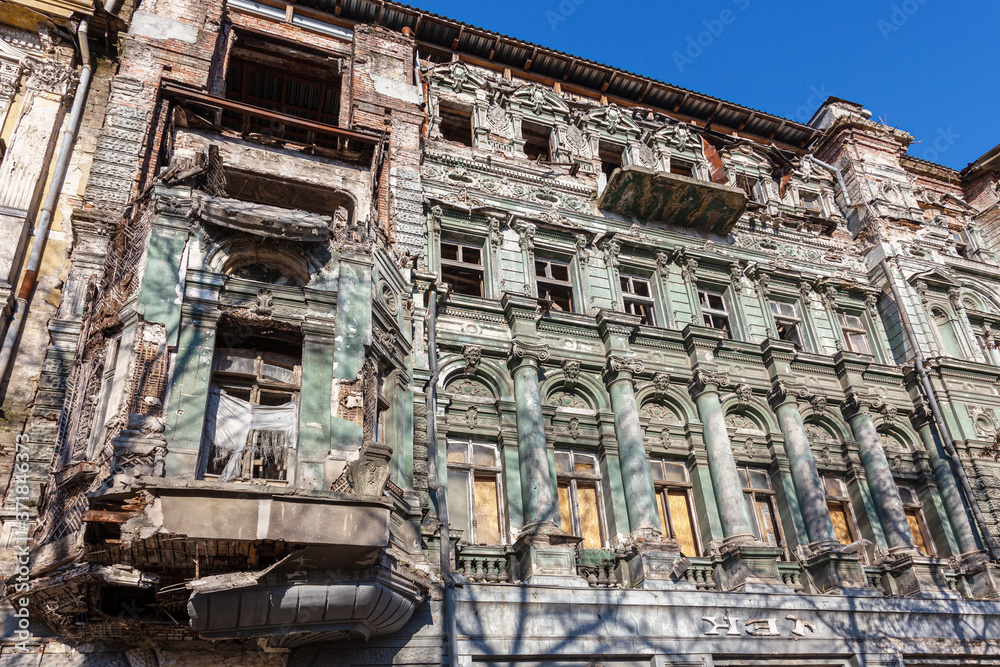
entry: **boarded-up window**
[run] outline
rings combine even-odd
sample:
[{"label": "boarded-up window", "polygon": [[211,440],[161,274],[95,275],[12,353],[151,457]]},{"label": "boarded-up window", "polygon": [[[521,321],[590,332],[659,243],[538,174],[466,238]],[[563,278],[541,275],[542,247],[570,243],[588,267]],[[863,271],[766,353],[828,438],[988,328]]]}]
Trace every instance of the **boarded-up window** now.
[{"label": "boarded-up window", "polygon": [[652,474],[657,494],[659,515],[664,536],[676,540],[681,547],[683,555],[691,557],[701,555],[699,545],[693,501],[692,489],[687,470],[683,463],[667,461],[651,461]]}]

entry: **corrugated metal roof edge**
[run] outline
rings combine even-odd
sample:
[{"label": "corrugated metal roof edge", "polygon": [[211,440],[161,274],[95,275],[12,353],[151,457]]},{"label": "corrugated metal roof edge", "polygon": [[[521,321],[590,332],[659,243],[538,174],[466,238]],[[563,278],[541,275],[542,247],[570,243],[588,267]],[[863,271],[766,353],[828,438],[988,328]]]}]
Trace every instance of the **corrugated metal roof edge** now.
[{"label": "corrugated metal roof edge", "polygon": [[500,38],[509,40],[529,49],[539,49],[553,55],[613,72],[674,89],[681,94],[696,95],[708,101],[729,105],[743,111],[767,118],[809,135],[810,140],[823,132],[815,128],[784,117],[685,88],[646,76],[560,51],[494,31],[453,19],[406,4],[384,0],[361,0],[377,7],[425,15],[439,21],[452,24],[457,28],[468,28]]}]

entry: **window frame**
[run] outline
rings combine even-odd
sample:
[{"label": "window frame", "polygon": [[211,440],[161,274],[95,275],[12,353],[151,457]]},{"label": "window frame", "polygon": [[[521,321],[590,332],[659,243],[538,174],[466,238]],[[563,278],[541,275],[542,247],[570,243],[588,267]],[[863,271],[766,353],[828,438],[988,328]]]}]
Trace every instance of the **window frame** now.
[{"label": "window frame", "polygon": [[[564,530],[562,500],[558,491],[566,484],[569,502],[570,522],[572,530],[571,534],[581,538],[579,549],[603,549],[609,546],[608,528],[603,493],[603,477],[598,454],[571,449],[558,448],[554,452],[554,461],[558,461],[560,455],[569,455],[570,470],[560,471],[556,462],[557,497],[560,511],[559,524]],[[586,546],[586,538],[580,517],[579,497],[578,490],[581,481],[594,488],[595,494],[600,544],[596,547]],[[576,457],[586,457],[593,461],[593,474],[576,470]]]},{"label": "window frame", "polygon": [[[874,355],[873,348],[869,336],[869,332],[863,313],[856,313],[843,310],[838,310],[836,314],[841,333],[841,342],[846,350],[856,354]],[[865,350],[858,350],[852,341],[852,337],[860,335],[864,343]],[[858,328],[848,324],[845,318],[855,318],[858,323]]]},{"label": "window frame", "polygon": [[[557,312],[576,313],[580,302],[574,279],[574,271],[573,258],[564,258],[556,253],[540,252],[536,251],[531,258],[532,264],[531,268],[536,298],[550,302],[550,311],[558,304]],[[565,308],[555,300],[550,298],[551,289],[543,290],[543,286],[562,291],[569,296],[569,309]],[[553,264],[566,268],[566,280],[553,277],[551,271]],[[543,276],[538,275],[539,264],[545,265],[547,274]]]},{"label": "window frame", "polygon": [[[728,339],[735,339],[735,333],[733,329],[733,315],[730,311],[730,305],[727,298],[725,289],[720,290],[712,286],[697,285],[696,289],[698,300],[699,312],[702,322],[702,326],[725,332]],[[717,296],[724,307],[720,310],[703,301],[703,294],[709,297]],[[720,317],[724,319],[726,326],[721,328],[713,324],[709,324],[707,319],[711,317],[713,322]]]},{"label": "window frame", "polygon": [[[302,379],[302,353],[298,357],[254,348],[216,347],[213,354],[209,391],[219,389],[255,405],[281,405],[281,403],[262,403],[261,398],[264,393],[272,396],[285,395],[290,399],[284,402],[294,402],[297,410],[301,409]],[[255,472],[259,462],[251,457],[254,449],[248,447],[243,455],[244,459],[241,474],[230,483],[252,483],[258,480],[270,485],[289,485],[294,483],[297,447],[297,438],[295,442],[285,443],[284,450],[285,458],[283,465],[275,463],[284,476],[270,477],[262,473],[259,477]],[[226,353],[243,353],[254,353],[254,375],[220,370],[219,365]],[[290,363],[294,384],[267,380],[264,375],[264,364],[268,359],[274,367]],[[207,458],[203,478],[212,480],[217,479],[223,471],[212,471],[214,445],[210,445],[206,454]],[[248,440],[254,437],[255,430],[248,432]],[[241,396],[248,391],[250,395],[245,399]],[[203,429],[207,427],[208,419],[207,415]],[[233,390],[241,392],[239,397]],[[264,459],[259,464],[264,466]],[[297,430],[296,437],[300,435]]]},{"label": "window frame", "polygon": [[[907,484],[897,483],[897,487],[909,528],[913,536],[916,548],[925,556],[931,558],[936,558],[938,554],[936,545],[930,530],[923,504],[915,488]],[[911,516],[918,528],[919,538],[913,532],[913,526],[910,522]]]},{"label": "window frame", "polygon": [[[831,515],[831,524],[833,524],[833,513],[831,506],[838,507],[847,519],[846,525],[851,541],[846,543],[838,538],[842,545],[850,544],[863,539],[846,480],[840,477],[827,474],[821,476],[827,502],[828,509]],[[867,550],[860,548],[859,553],[863,564],[869,564],[869,556]],[[841,489],[844,495],[836,495],[831,487],[831,482],[835,482]]]},{"label": "window frame", "polygon": [[[443,140],[470,148],[474,147],[475,133],[474,111],[452,101],[438,98],[437,107],[437,130]],[[456,124],[455,120],[468,121],[467,136],[461,122]],[[459,131],[463,134],[460,139],[454,138]]]},{"label": "window frame", "polygon": [[[654,487],[658,502],[658,508],[660,512],[661,526],[664,537],[677,541],[674,525],[674,518],[670,511],[669,496],[671,491],[682,491],[686,498],[689,521],[696,554],[683,554],[688,557],[701,557],[704,552],[697,515],[693,486],[687,466],[681,461],[666,459],[651,459],[650,463]],[[684,473],[685,481],[667,480],[665,470],[666,465],[679,467]],[[662,479],[656,480],[656,466],[660,467]],[[666,518],[667,524],[663,523]]]},{"label": "window frame", "polygon": [[[621,306],[625,313],[639,316],[642,320],[641,324],[656,327],[661,326],[657,312],[655,285],[655,276],[627,270],[618,272],[619,285],[621,293]],[[632,286],[635,281],[642,281],[647,285],[648,293],[645,297],[632,290],[626,290],[626,283]],[[641,315],[630,309],[630,305],[645,306],[648,310],[648,315]]]},{"label": "window frame", "polygon": [[[799,351],[806,351],[805,336],[805,322],[799,311],[797,302],[778,298],[769,298],[768,302],[777,338],[786,342],[792,342]],[[782,306],[786,306],[792,309],[793,314],[789,315],[779,312]],[[783,329],[793,333],[794,340],[782,334]]]},{"label": "window frame", "polygon": [[[467,537],[463,534],[463,541],[472,544],[480,544],[488,546],[503,546],[509,544],[506,528],[506,507],[503,492],[503,464],[502,453],[497,443],[472,437],[464,438],[448,437],[445,446],[446,469],[449,474],[452,470],[463,471],[466,476],[466,500],[469,510],[469,525],[472,534]],[[488,479],[495,484],[497,520],[498,544],[491,544],[478,541],[480,531],[476,500],[476,480]],[[494,466],[477,463],[475,457],[475,447],[489,447],[494,453]],[[451,461],[452,445],[466,445],[465,461]]]},{"label": "window frame", "polygon": [[[776,492],[767,469],[748,466],[738,466],[741,480],[743,496],[752,523],[751,528],[758,540],[765,542],[763,527],[759,523],[761,516],[756,510],[761,503],[766,504],[769,510],[774,529],[774,534],[778,544],[772,545],[768,542],[769,546],[781,549],[788,557],[788,548],[781,523]],[[764,475],[768,483],[767,489],[751,486],[752,480],[751,472]],[[752,506],[754,511],[750,511]]]},{"label": "window frame", "polygon": [[[460,237],[442,234],[438,247],[439,267],[439,275],[442,281],[449,285],[451,293],[474,298],[489,298],[488,281],[486,257],[488,253],[485,242],[477,244],[473,241],[468,241]],[[468,283],[469,278],[463,278],[459,281],[449,280],[451,276],[461,278],[461,271],[478,273],[480,277],[480,294],[471,294],[454,288],[459,284]],[[479,264],[463,261],[464,249],[472,249],[479,253]],[[455,260],[445,258],[444,251],[446,245],[457,247]],[[446,269],[450,269],[449,275],[446,275]]]},{"label": "window frame", "polygon": [[[524,157],[533,162],[552,163],[554,159],[555,148],[553,138],[554,127],[552,125],[533,118],[523,118],[520,124],[520,136],[522,143],[521,151]],[[529,145],[541,145],[529,140],[529,136],[533,139],[547,136],[545,140],[545,149],[533,155],[529,153],[527,149]],[[527,125],[529,133],[524,133]]]}]

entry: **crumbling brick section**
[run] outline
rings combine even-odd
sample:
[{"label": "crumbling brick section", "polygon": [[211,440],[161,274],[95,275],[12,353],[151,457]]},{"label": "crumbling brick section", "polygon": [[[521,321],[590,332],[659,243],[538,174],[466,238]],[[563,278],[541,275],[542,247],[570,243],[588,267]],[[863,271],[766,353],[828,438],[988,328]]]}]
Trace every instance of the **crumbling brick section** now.
[{"label": "crumbling brick section", "polygon": [[423,196],[419,168],[421,156],[421,129],[424,119],[421,88],[414,82],[414,42],[412,38],[378,26],[362,25],[356,27],[353,57],[355,65],[351,82],[351,121],[356,127],[383,128],[387,123],[391,126],[389,161],[382,173],[377,204],[380,224],[402,253],[414,256],[423,254],[424,245],[423,224]]}]

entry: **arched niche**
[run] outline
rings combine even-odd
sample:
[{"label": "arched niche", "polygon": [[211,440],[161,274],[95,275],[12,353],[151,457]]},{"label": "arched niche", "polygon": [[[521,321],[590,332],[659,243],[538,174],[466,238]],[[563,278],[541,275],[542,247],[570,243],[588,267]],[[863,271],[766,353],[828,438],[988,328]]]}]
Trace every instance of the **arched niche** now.
[{"label": "arched niche", "polygon": [[557,408],[570,408],[598,412],[610,410],[606,391],[603,385],[592,377],[582,373],[575,374],[571,379],[563,370],[546,371],[544,380],[540,388],[544,403]]},{"label": "arched niche", "polygon": [[514,394],[506,375],[506,371],[502,369],[492,360],[482,359],[473,373],[469,373],[467,363],[461,355],[449,354],[439,356],[439,391],[472,398],[481,401],[493,402],[499,399],[506,399]]}]

